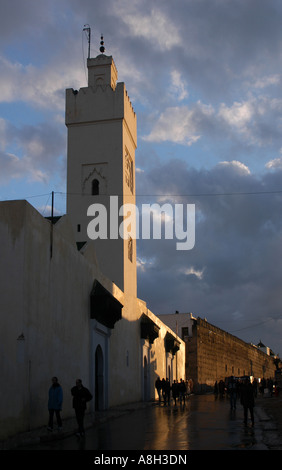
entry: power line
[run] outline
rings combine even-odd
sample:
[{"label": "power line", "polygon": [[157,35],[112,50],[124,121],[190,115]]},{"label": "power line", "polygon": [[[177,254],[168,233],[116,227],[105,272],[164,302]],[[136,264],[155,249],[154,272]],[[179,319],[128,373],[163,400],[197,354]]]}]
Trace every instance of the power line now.
[{"label": "power line", "polygon": [[20,198],[12,199],[2,199],[2,202],[6,201],[15,200],[25,200],[34,198],[45,197],[50,195],[52,193],[45,193],[43,194],[33,195],[29,196],[25,196]]},{"label": "power line", "polygon": [[[278,194],[282,194],[282,190],[275,190],[273,191],[269,191],[239,192],[217,193],[186,193],[182,194],[180,193],[176,193],[142,194],[132,194],[132,196],[139,197],[196,197],[202,197],[225,196],[236,196],[259,195],[265,195]],[[91,194],[59,192],[58,192],[56,194],[70,195],[77,196],[91,196]],[[122,196],[124,194],[112,194],[114,195],[118,195]],[[110,195],[101,195],[104,196],[112,196]]]},{"label": "power line", "polygon": [[49,194],[48,197],[47,201],[45,205],[45,207],[42,213],[44,215],[49,201],[50,199],[51,194]]},{"label": "power line", "polygon": [[50,196],[52,193],[50,192],[48,193],[43,194],[28,196],[23,199],[29,199],[33,198],[42,197]]},{"label": "power line", "polygon": [[269,320],[265,320],[265,321],[260,322],[252,325],[241,328],[240,329],[231,331],[231,333],[234,333],[242,331],[247,329],[254,328],[261,325],[269,322]]},{"label": "power line", "polygon": [[[215,193],[183,193],[185,194],[177,193],[166,193],[144,194],[132,194],[135,198],[146,197],[209,197],[232,196],[242,196],[263,195],[267,195],[282,194],[282,190],[274,190],[272,191],[259,191],[237,192]],[[53,193],[65,196],[83,196],[88,197],[92,194],[84,194],[80,192],[76,193],[58,191],[54,191]],[[52,192],[41,194],[26,196],[19,199],[30,199],[43,197],[50,196]],[[121,194],[103,195],[102,193],[100,196],[108,197],[113,196],[123,196],[122,192]],[[18,200],[16,199],[2,199],[2,201],[13,200]]]},{"label": "power line", "polygon": [[237,330],[233,330],[232,333],[239,332],[243,330],[250,329],[250,328],[254,328],[263,324],[268,323],[273,320],[275,321],[280,320],[282,319],[282,317],[281,316],[278,316],[269,318],[268,319],[258,323],[256,323],[252,325],[241,328]]}]

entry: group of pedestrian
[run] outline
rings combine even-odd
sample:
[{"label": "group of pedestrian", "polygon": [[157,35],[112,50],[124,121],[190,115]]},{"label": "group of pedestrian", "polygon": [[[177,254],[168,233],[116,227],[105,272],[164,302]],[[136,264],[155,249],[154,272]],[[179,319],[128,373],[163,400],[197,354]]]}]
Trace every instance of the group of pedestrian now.
[{"label": "group of pedestrian", "polygon": [[263,378],[262,379],[260,383],[259,390],[262,395],[264,394],[265,389],[267,389],[271,397],[273,394],[274,385],[274,381],[270,378],[267,379]]},{"label": "group of pedestrian", "polygon": [[[78,426],[77,436],[84,436],[85,432],[84,427],[84,419],[86,407],[86,403],[92,399],[92,395],[88,389],[82,385],[82,379],[77,379],[75,386],[71,388],[71,394],[73,398],[73,407],[75,411],[76,418]],[[48,403],[49,419],[47,428],[51,433],[53,430],[53,424],[54,414],[55,414],[59,431],[63,430],[62,429],[62,421],[61,414],[63,402],[63,390],[61,385],[60,385],[57,377],[53,377],[51,386],[48,393]]]},{"label": "group of pedestrian", "polygon": [[232,376],[229,381],[228,383],[228,387],[227,391],[229,395],[230,401],[230,406],[231,410],[235,410],[236,408],[237,399],[238,391],[238,381]]},{"label": "group of pedestrian", "polygon": [[218,382],[216,381],[214,385],[214,394],[217,396],[219,393],[220,397],[224,397],[223,396],[225,392],[225,384],[223,380],[221,380]]},{"label": "group of pedestrian", "polygon": [[179,399],[179,403],[185,405],[185,399],[187,392],[186,385],[183,379],[181,378],[179,383],[178,380],[174,380],[171,385],[168,378],[162,380],[158,377],[155,384],[159,399],[160,403],[163,399],[164,405],[170,405],[171,398],[171,394],[176,406],[176,400]]},{"label": "group of pedestrian", "polygon": [[255,380],[251,384],[249,377],[240,378],[240,380],[236,379],[233,376],[228,379],[227,383],[220,379],[219,383],[216,382],[214,386],[214,392],[217,396],[218,392],[222,398],[225,393],[229,396],[231,410],[236,410],[237,398],[243,407],[244,411],[244,424],[247,425],[248,419],[248,412],[250,415],[252,426],[254,426],[254,411],[255,401],[257,386],[257,381]]}]

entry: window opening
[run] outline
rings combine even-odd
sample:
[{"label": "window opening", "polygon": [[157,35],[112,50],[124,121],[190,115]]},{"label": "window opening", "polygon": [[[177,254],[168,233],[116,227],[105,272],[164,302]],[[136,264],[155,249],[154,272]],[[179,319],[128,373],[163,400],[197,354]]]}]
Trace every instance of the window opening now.
[{"label": "window opening", "polygon": [[99,195],[99,181],[96,179],[95,178],[92,182],[92,195]]}]

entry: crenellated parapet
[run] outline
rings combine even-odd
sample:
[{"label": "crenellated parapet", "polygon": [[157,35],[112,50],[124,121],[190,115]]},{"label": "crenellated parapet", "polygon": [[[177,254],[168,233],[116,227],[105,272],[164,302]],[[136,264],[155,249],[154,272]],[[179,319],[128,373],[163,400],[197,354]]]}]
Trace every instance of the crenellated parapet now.
[{"label": "crenellated parapet", "polygon": [[69,89],[66,90],[66,105],[65,122],[67,126],[84,124],[105,121],[124,120],[131,134],[135,147],[137,147],[137,119],[129,96],[123,82],[116,83],[118,75],[117,70],[112,57],[101,54],[97,57],[93,59],[88,59],[88,86],[80,88],[79,90]]}]

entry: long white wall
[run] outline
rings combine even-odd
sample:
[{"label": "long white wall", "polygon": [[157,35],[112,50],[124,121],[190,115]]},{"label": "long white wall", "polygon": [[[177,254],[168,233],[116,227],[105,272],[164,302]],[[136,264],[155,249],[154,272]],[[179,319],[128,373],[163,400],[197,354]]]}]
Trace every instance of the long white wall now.
[{"label": "long white wall", "polygon": [[[103,406],[108,407],[155,397],[154,383],[157,376],[166,377],[169,358],[164,348],[164,336],[169,329],[146,308],[146,304],[130,296],[126,297],[120,289],[102,275],[97,265],[92,243],[78,252],[71,227],[67,216],[62,217],[54,226],[25,201],[9,201],[0,203],[0,241],[2,253],[0,267],[0,373],[5,389],[0,401],[0,439],[46,424],[48,419],[48,391],[53,375],[58,377],[64,392],[62,417],[74,416],[70,391],[77,377],[95,393],[95,353],[98,346],[102,352],[104,389]],[[95,278],[123,305],[122,319],[118,321],[113,329],[109,329],[90,319],[90,295]],[[151,344],[140,338],[140,318],[142,314],[148,315],[160,328],[159,337]],[[178,377],[184,376],[184,343],[179,339],[180,349],[177,353]],[[149,377],[146,381],[148,389],[144,394],[144,354],[147,354]],[[88,408],[94,411],[95,399]]]}]

